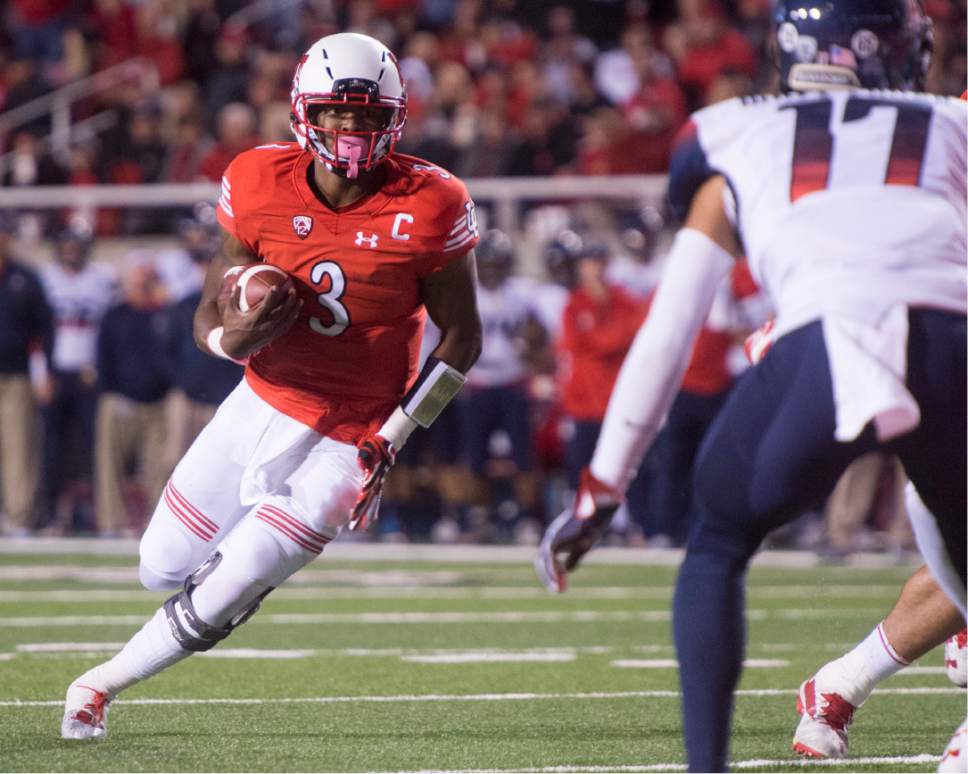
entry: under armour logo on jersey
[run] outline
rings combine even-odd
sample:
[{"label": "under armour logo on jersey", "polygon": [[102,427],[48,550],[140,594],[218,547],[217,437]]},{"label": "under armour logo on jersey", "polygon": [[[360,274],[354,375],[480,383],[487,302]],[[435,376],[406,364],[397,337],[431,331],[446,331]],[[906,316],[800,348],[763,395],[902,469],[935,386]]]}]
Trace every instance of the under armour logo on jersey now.
[{"label": "under armour logo on jersey", "polygon": [[376,249],[379,235],[372,233],[368,236],[361,231],[357,231],[356,234],[355,244],[362,247],[365,243],[370,249]]},{"label": "under armour logo on jersey", "polygon": [[310,216],[298,215],[293,217],[292,222],[293,228],[296,234],[301,239],[305,239],[310,233],[314,222]]}]

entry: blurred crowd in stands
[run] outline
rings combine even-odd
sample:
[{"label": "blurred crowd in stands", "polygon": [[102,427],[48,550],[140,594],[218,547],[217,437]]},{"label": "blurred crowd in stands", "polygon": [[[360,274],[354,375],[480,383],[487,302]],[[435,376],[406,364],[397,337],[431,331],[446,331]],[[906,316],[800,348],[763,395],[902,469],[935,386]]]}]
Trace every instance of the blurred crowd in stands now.
[{"label": "blurred crowd in stands", "polygon": [[[771,87],[774,71],[764,43],[770,24],[770,0],[489,0],[9,0],[0,27],[0,183],[5,186],[216,181],[235,153],[262,142],[290,140],[288,88],[299,53],[325,33],[350,29],[377,36],[397,52],[409,91],[409,116],[400,150],[422,156],[467,178],[569,174],[665,173],[673,135],[696,107]],[[138,535],[175,462],[242,374],[237,365],[205,356],[194,346],[191,323],[203,274],[218,239],[210,205],[192,210],[101,209],[83,222],[59,212],[44,226],[54,243],[54,261],[37,266],[15,255],[16,214],[0,211],[0,491],[0,528],[6,534],[67,533]],[[487,231],[478,251],[484,353],[461,396],[429,431],[415,434],[393,470],[376,535],[381,538],[532,543],[569,496],[592,453],[616,374],[655,292],[669,231],[661,208],[613,210],[603,227],[570,215],[540,241],[543,266],[523,277],[520,245],[502,232]],[[771,312],[741,263],[721,291],[664,429],[650,453],[616,522],[615,541],[681,546],[689,526],[689,475],[699,441],[745,363],[741,343]],[[908,545],[897,495],[903,478],[893,460],[872,456],[855,464],[813,520],[788,537],[841,555],[857,548]],[[935,23],[935,56],[928,87],[936,93],[960,94],[965,80],[964,0],[925,0]],[[78,82],[100,87],[71,103],[66,136],[54,109],[11,125],[3,117],[60,88]],[[115,235],[177,234],[177,247],[133,250],[116,264],[98,260],[98,246]],[[823,538],[809,533],[825,516]]]},{"label": "blurred crowd in stands", "polygon": [[[664,173],[673,136],[691,110],[724,98],[771,88],[774,69],[766,46],[771,0],[326,0],[8,0],[0,27],[0,115],[47,93],[113,67],[113,78],[71,106],[72,131],[59,133],[46,113],[0,131],[3,185],[217,181],[234,154],[255,144],[289,139],[289,84],[298,56],[318,37],[339,30],[361,31],[381,39],[398,54],[409,92],[409,118],[401,148],[467,177],[514,175]],[[929,91],[960,95],[965,83],[965,0],[924,0],[935,22],[935,57],[929,80]],[[143,230],[147,224],[112,218],[97,223],[98,234]]]}]

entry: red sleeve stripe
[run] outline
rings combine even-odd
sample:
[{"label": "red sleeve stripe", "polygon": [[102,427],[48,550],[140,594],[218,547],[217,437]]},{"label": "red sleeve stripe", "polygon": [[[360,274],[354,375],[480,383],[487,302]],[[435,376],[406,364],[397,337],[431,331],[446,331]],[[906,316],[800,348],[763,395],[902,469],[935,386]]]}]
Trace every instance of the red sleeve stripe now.
[{"label": "red sleeve stripe", "polygon": [[219,204],[229,216],[234,218],[234,215],[231,204],[231,187],[227,177],[223,176],[221,183],[221,188]]},{"label": "red sleeve stripe", "polygon": [[178,520],[190,531],[205,542],[209,542],[214,536],[209,534],[189,518],[190,517],[181,510],[177,503],[171,495],[169,489],[165,488],[163,497],[172,515]]},{"label": "red sleeve stripe", "polygon": [[218,531],[219,525],[204,515],[200,510],[190,503],[184,495],[174,486],[173,481],[169,481],[168,485],[174,495],[181,505],[185,508],[205,527],[214,533]]},{"label": "red sleeve stripe", "polygon": [[317,555],[322,552],[323,546],[312,543],[302,538],[294,531],[278,520],[275,516],[270,514],[263,509],[256,513],[256,518],[267,524],[294,542],[301,547]]},{"label": "red sleeve stripe", "polygon": [[307,539],[317,542],[325,543],[329,542],[329,538],[322,534],[310,528],[303,522],[296,519],[279,508],[270,504],[263,504],[262,509],[278,517],[295,529],[303,534]]}]

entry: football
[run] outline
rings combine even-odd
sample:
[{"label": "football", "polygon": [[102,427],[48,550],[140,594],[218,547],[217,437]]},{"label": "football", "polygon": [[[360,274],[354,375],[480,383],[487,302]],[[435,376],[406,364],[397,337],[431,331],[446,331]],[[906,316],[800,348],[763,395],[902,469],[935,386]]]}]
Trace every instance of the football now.
[{"label": "football", "polygon": [[240,286],[239,307],[241,311],[246,312],[258,305],[267,294],[271,288],[278,287],[284,293],[293,287],[292,280],[286,272],[275,266],[263,263],[258,263],[247,266],[236,266],[229,269],[225,274],[220,295],[230,295],[236,286]]}]

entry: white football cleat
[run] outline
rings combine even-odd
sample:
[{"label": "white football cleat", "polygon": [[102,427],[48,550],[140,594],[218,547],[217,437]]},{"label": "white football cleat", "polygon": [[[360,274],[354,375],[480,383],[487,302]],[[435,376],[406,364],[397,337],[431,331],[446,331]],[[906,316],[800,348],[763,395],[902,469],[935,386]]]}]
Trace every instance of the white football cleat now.
[{"label": "white football cleat", "polygon": [[65,702],[65,709],[61,729],[61,736],[65,739],[85,739],[105,737],[107,733],[106,720],[111,698],[105,693],[74,682],[68,689]]},{"label": "white football cleat", "polygon": [[855,707],[836,692],[825,692],[817,688],[814,677],[800,685],[797,702],[797,710],[802,716],[795,733],[792,748],[800,755],[815,758],[845,758],[848,753],[848,742],[847,729],[851,721]]},{"label": "white football cleat", "polygon": [[959,686],[964,687],[968,686],[968,629],[964,629],[946,641],[944,651],[944,661],[947,675],[952,682]]},{"label": "white football cleat", "polygon": [[968,768],[968,761],[966,757],[968,753],[968,720],[965,720],[957,730],[945,749],[939,764],[937,771],[942,773],[957,772],[963,774]]}]

